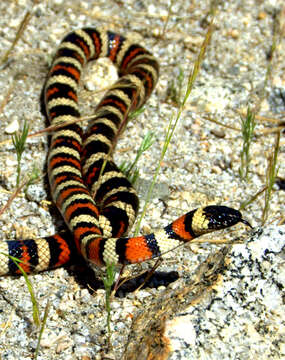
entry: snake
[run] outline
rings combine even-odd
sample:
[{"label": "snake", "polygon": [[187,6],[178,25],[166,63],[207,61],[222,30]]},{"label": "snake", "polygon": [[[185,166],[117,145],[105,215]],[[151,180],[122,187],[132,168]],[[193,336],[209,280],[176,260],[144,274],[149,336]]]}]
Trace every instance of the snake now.
[{"label": "snake", "polygon": [[[89,264],[99,266],[139,263],[162,255],[204,234],[232,226],[240,222],[249,225],[238,210],[223,205],[210,205],[198,208],[179,217],[170,224],[150,234],[132,237],[126,236],[134,223],[138,212],[139,201],[134,187],[113,161],[112,155],[119,135],[122,131],[131,112],[141,108],[150,96],[158,80],[159,66],[157,59],[150,52],[127,36],[120,35],[112,31],[86,27],[72,31],[64,37],[56,52],[43,89],[46,115],[53,129],[47,161],[49,183],[53,201],[60,212],[66,224],[66,230],[44,238],[0,241],[0,275],[16,275],[21,274],[19,266],[27,273],[35,273],[56,268],[68,264],[81,257]],[[82,71],[88,61],[95,60],[100,57],[108,57],[118,69],[118,80],[110,87],[97,106],[85,130],[80,118],[78,99],[78,90]],[[16,266],[14,258],[19,260]]]}]

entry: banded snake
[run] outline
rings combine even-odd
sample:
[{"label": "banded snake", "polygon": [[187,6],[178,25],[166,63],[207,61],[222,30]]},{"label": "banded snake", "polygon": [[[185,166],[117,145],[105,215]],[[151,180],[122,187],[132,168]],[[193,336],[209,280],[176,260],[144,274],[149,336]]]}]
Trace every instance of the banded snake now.
[{"label": "banded snake", "polygon": [[[135,237],[124,237],[134,222],[138,211],[138,200],[135,190],[127,179],[110,158],[114,143],[125,119],[131,111],[141,107],[150,96],[158,80],[159,68],[158,62],[151,53],[129,39],[110,31],[98,30],[94,28],[82,28],[69,33],[62,41],[55,55],[44,89],[46,112],[52,126],[71,121],[70,125],[58,129],[52,134],[48,159],[48,174],[52,196],[66,223],[68,231],[44,238],[27,240],[0,241],[0,275],[21,273],[14,263],[5,253],[20,259],[22,268],[28,273],[41,271],[58,267],[70,262],[75,256],[82,256],[86,261],[100,266],[107,263],[124,264],[141,262],[158,256],[205,233],[226,228],[240,222],[250,225],[242,217],[240,211],[224,206],[208,206],[196,209],[182,216],[164,228],[148,235]],[[118,68],[119,79],[107,92],[97,107],[96,111],[84,134],[81,122],[75,122],[80,116],[78,105],[78,86],[82,70],[87,61],[107,56]]]}]

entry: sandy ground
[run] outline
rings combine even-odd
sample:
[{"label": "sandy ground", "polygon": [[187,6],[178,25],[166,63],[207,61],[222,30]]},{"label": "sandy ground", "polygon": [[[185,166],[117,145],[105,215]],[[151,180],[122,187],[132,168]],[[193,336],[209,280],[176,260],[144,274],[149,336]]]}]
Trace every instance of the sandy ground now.
[{"label": "sandy ground", "polygon": [[[281,0],[251,1],[237,1],[218,4],[213,35],[200,71],[162,165],[157,187],[143,223],[142,232],[163,226],[190,209],[210,203],[223,204],[237,208],[265,187],[267,160],[272,151],[276,132],[272,131],[285,115],[285,75],[284,36],[277,44],[271,64],[269,55],[274,39],[274,27],[279,16],[284,25],[284,11]],[[155,133],[156,142],[139,162],[140,178],[147,186],[155,171],[169,121],[177,112],[177,105],[171,91],[179,89],[178,80],[180,71],[184,74],[182,93],[184,93],[188,75],[198,54],[209,24],[210,1],[175,1],[169,14],[168,1],[73,1],[68,3],[60,0],[45,1],[34,4],[29,0],[13,1],[2,0],[0,6],[0,29],[1,57],[8,50],[25,15],[30,10],[31,17],[25,30],[0,72],[1,91],[0,96],[0,207],[5,205],[11,193],[15,188],[17,163],[9,132],[21,128],[25,119],[29,122],[31,134],[45,128],[45,120],[40,111],[40,95],[55,49],[64,35],[72,29],[86,26],[105,27],[135,38],[157,56],[161,65],[161,73],[158,85],[141,116],[129,124],[116,152],[116,162],[133,159],[144,135],[150,130]],[[50,309],[38,359],[101,359],[107,351],[106,320],[103,289],[93,293],[80,285],[64,268],[31,277],[42,315],[48,300]],[[34,167],[38,168],[41,175],[38,181],[29,188],[27,195],[20,194],[0,218],[0,236],[2,240],[50,235],[62,223],[53,206],[47,202],[50,198],[44,174],[44,166],[48,149],[46,135],[28,139],[22,162],[22,177],[28,177]],[[1,319],[0,350],[2,359],[32,359],[38,339],[38,332],[32,322],[31,301],[23,278],[3,278],[0,282],[0,315]],[[138,312],[145,309],[145,301],[159,298],[162,288],[143,290],[112,303],[113,353],[115,359],[122,357],[132,321]],[[116,77],[116,71],[107,61],[100,62],[87,67],[80,92],[82,115],[90,115],[102,93],[100,89],[110,86]],[[179,271],[181,280],[187,278],[206,257],[218,247],[203,244],[176,250],[167,256],[161,267],[163,271]],[[256,134],[252,142],[249,181],[240,180],[239,173],[242,142],[240,113],[246,111],[248,105],[259,108],[257,119]],[[270,212],[266,224],[278,224],[284,215],[285,192],[275,185],[270,204]],[[264,196],[260,196],[242,212],[255,228],[261,225],[262,210],[264,206]],[[215,239],[232,239],[247,235],[247,231],[242,225],[233,230],[213,235]],[[279,175],[284,185],[285,169],[284,140],[281,136],[278,159]],[[266,71],[270,65],[272,70],[265,88]],[[175,358],[184,358],[182,349]],[[144,192],[143,187],[140,191],[143,206]],[[141,268],[150,268],[152,263],[146,263]],[[225,126],[213,122],[208,119],[213,119]],[[197,351],[192,358],[199,358]]]}]

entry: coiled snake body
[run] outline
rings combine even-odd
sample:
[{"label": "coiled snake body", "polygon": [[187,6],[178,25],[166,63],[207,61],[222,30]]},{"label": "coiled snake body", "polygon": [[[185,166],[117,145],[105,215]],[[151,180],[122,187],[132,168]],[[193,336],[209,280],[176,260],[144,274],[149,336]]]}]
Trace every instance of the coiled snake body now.
[{"label": "coiled snake body", "polygon": [[[74,256],[82,256],[89,262],[99,265],[110,263],[118,264],[137,263],[160,255],[207,232],[222,229],[244,221],[239,211],[223,206],[209,206],[191,211],[167,226],[149,235],[129,238],[123,237],[134,222],[138,208],[138,199],[135,191],[130,183],[110,158],[114,142],[129,112],[141,107],[147,100],[156,84],[158,78],[159,66],[157,61],[150,52],[126,38],[110,31],[102,31],[92,28],[83,28],[70,33],[63,40],[57,51],[47,79],[44,91],[46,111],[51,124],[55,126],[64,122],[72,121],[70,125],[58,129],[52,134],[48,162],[48,174],[52,196],[65,221],[69,231],[41,239],[5,241],[0,242],[0,275],[9,274],[18,274],[19,270],[14,263],[5,253],[20,259],[22,268],[27,272],[36,272],[61,266],[72,260]],[[100,57],[108,57],[118,67],[119,79],[106,94],[97,107],[96,112],[84,135],[80,122],[73,121],[80,117],[77,98],[77,92],[81,71],[87,61]]]}]

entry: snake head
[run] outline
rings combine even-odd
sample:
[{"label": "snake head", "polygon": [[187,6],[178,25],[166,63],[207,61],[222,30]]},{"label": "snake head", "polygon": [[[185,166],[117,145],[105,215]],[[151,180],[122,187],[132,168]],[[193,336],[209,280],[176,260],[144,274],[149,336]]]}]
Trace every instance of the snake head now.
[{"label": "snake head", "polygon": [[248,221],[244,220],[240,211],[234,209],[226,206],[216,206],[207,206],[203,208],[203,213],[207,222],[208,220],[208,229],[213,231],[223,229],[234,225],[241,222],[248,226],[252,228]]}]

